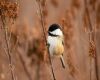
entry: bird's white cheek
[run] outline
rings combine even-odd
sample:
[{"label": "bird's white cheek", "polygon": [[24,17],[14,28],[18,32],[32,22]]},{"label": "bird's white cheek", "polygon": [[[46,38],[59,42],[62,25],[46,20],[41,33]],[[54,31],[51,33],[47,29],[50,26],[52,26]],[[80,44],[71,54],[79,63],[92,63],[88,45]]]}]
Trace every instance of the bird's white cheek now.
[{"label": "bird's white cheek", "polygon": [[56,30],[52,32],[49,32],[55,35],[63,36],[63,34],[61,30],[59,29]]}]

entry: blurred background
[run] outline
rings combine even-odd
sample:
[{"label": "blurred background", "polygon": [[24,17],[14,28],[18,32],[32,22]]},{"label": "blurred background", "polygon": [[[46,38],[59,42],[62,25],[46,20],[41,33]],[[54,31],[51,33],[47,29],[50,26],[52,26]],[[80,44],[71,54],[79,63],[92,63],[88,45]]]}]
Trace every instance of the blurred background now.
[{"label": "blurred background", "polygon": [[[59,24],[63,30],[64,34],[65,48],[64,58],[66,65],[66,69],[62,68],[60,60],[56,58],[52,60],[53,67],[56,79],[57,80],[100,80],[100,0],[17,0],[19,1],[12,0],[4,0],[6,1],[6,2],[10,2],[12,3],[17,2],[18,4],[18,10],[17,17],[15,21],[13,21],[14,23],[8,19],[7,20],[6,25],[9,28],[8,33],[9,47],[12,67],[10,70],[9,59],[8,52],[6,43],[5,32],[3,28],[2,30],[2,26],[4,26],[2,22],[2,17],[0,17],[0,80],[11,80],[12,76],[11,77],[12,71],[16,80],[53,80],[50,64],[49,60],[48,59],[48,55],[43,34],[43,31],[41,25],[41,19],[40,8],[41,8],[42,9],[43,19],[45,30],[46,35],[47,33],[48,28],[51,24],[55,23]],[[92,41],[90,38],[91,34],[92,36]],[[41,7],[39,7],[39,1],[41,6]],[[3,0],[0,0],[0,2],[5,1]],[[1,12],[1,7],[0,10]]]}]

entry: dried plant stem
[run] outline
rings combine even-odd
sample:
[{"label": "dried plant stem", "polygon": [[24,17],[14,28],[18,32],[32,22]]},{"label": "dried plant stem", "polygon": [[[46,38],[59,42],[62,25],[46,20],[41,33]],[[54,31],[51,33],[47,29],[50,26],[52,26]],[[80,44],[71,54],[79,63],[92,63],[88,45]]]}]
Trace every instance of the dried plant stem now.
[{"label": "dried plant stem", "polygon": [[[9,33],[9,37],[8,42],[10,42],[12,35],[11,36],[12,30],[11,28],[11,31]],[[13,24],[15,23],[11,24],[12,27]]]},{"label": "dried plant stem", "polygon": [[[91,61],[94,57],[95,63],[95,70],[96,74],[95,72],[96,76],[96,80],[99,80],[98,76],[98,72],[97,59],[96,51],[95,40],[95,29],[92,25],[90,16],[89,11],[87,6],[88,4],[87,5],[87,0],[85,0],[85,8],[87,16],[87,17],[89,24],[88,32],[89,36],[89,46],[90,46],[94,47],[93,51],[94,49],[94,52],[90,54],[90,80],[91,80],[92,74],[91,73],[91,69],[92,61]],[[92,43],[92,44],[91,45],[91,43]]]},{"label": "dried plant stem", "polygon": [[47,41],[45,32],[44,21],[42,11],[41,5],[40,1],[38,2],[37,2],[39,7],[40,15],[41,19],[40,17],[41,21],[41,25],[43,32],[44,39],[45,41],[45,45],[47,46],[47,50],[49,55],[50,66],[52,71],[53,79],[56,80],[53,68],[52,61],[50,55],[49,49],[47,45]]},{"label": "dried plant stem", "polygon": [[18,52],[18,55],[23,66],[23,68],[26,74],[29,79],[30,80],[32,80],[32,78],[29,72],[28,71],[24,61],[21,54]]},{"label": "dried plant stem", "polygon": [[[23,66],[23,68],[26,74],[29,79],[30,80],[32,80],[32,77],[31,77],[29,72],[28,71],[24,61],[20,52],[18,52],[18,56]],[[14,46],[13,45],[13,50],[11,52],[14,50],[16,50],[17,47],[16,47],[18,43],[19,37],[17,35],[17,40]],[[6,51],[5,50],[5,52],[6,52]]]},{"label": "dried plant stem", "polygon": [[5,20],[6,22],[5,17],[1,16],[1,18],[3,26],[2,26],[4,30],[5,39],[7,50],[7,56],[9,61],[9,65],[11,73],[12,80],[16,80],[15,77],[13,67],[11,55],[9,43],[8,38],[8,30],[5,22]]}]

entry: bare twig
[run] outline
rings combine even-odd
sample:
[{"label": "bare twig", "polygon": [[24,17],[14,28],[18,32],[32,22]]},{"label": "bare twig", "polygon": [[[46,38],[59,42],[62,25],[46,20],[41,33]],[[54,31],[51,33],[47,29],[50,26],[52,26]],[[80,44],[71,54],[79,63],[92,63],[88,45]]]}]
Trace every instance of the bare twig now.
[{"label": "bare twig", "polygon": [[6,25],[5,22],[6,21],[4,16],[1,16],[1,18],[3,26],[2,26],[4,29],[5,40],[7,49],[7,53],[8,57],[10,70],[11,72],[12,80],[16,80],[15,77],[13,67],[11,55],[9,43],[8,38],[8,30]]},{"label": "bare twig", "polygon": [[23,66],[23,68],[26,74],[29,79],[30,80],[32,80],[32,78],[28,71],[24,61],[21,54],[18,52],[18,55]]},{"label": "bare twig", "polygon": [[[24,61],[22,56],[20,52],[18,52],[18,56],[23,66],[23,68],[26,74],[29,79],[30,80],[32,80],[32,77],[31,77],[29,72],[28,71]],[[16,50],[17,47],[16,47],[18,43],[19,39],[18,35],[17,38],[15,45],[13,46],[13,50],[11,51]]]},{"label": "bare twig", "polygon": [[45,41],[45,45],[47,46],[47,50],[49,55],[50,66],[52,71],[53,79],[56,80],[53,68],[52,61],[50,55],[49,49],[47,45],[47,41],[45,32],[44,21],[43,17],[44,18],[42,11],[40,0],[37,1],[39,7],[40,15],[41,19],[40,17],[41,21],[41,25],[43,32],[44,39]]},{"label": "bare twig", "polygon": [[[95,38],[95,29],[92,24],[91,21],[90,15],[89,12],[87,4],[88,6],[87,1],[88,0],[85,0],[85,6],[86,4],[85,11],[86,9],[87,18],[89,22],[88,35],[89,33],[89,45],[91,50],[91,46],[93,51],[90,50],[90,55],[89,53],[90,57],[90,68],[91,66],[91,58],[94,58],[95,60],[95,66],[96,76],[96,80],[99,80],[98,76],[98,72],[97,59],[96,51]],[[91,80],[91,76],[92,78],[91,73],[91,68],[90,71],[90,80]]]},{"label": "bare twig", "polygon": [[10,42],[11,36],[11,32],[9,37],[8,32],[8,30],[9,26],[8,28],[7,23],[10,23],[6,21],[8,20],[12,20],[11,19],[15,20],[17,18],[18,12],[18,4],[15,3],[17,2],[13,3],[8,1],[3,0],[1,1],[0,2],[0,16],[2,23],[2,28],[0,29],[4,30],[4,35],[5,41],[6,49],[4,48],[6,54],[8,58],[9,64],[9,66],[11,73],[12,80],[16,80],[14,72],[14,67],[12,62],[11,51]]}]

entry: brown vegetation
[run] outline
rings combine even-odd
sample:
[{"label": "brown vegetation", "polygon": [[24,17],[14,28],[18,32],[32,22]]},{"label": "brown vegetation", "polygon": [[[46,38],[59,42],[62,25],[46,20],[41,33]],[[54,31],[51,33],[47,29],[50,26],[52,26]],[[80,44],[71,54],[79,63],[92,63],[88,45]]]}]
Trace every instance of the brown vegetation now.
[{"label": "brown vegetation", "polygon": [[[0,80],[53,80],[54,77],[57,80],[100,80],[100,53],[99,55],[100,49],[100,1],[98,0],[45,0],[18,0],[0,0]],[[64,33],[65,49],[64,57],[66,65],[67,66],[65,70],[61,68],[60,60],[56,59],[51,60],[48,54],[48,48],[46,45],[47,30],[50,24],[53,24],[51,23],[56,23],[60,24],[62,29]],[[35,14],[38,10],[39,14]],[[51,71],[52,69],[52,73],[51,75]],[[53,79],[52,77],[53,74]]]}]

